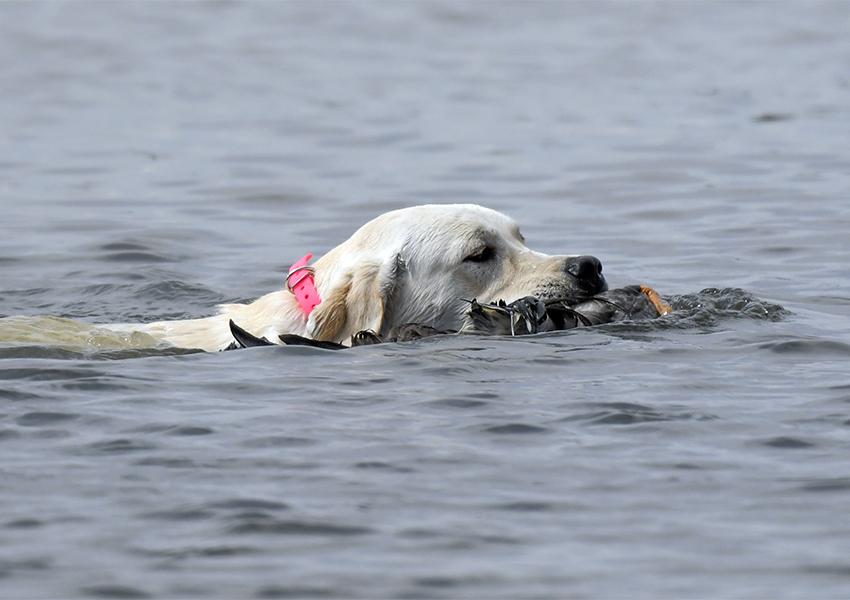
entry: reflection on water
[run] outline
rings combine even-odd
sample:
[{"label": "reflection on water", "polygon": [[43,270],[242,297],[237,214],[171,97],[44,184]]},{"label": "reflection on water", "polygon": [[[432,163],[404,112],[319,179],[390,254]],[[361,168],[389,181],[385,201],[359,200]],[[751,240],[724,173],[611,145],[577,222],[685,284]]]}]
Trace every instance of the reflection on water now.
[{"label": "reflection on water", "polygon": [[[614,597],[847,595],[846,527],[850,322],[847,256],[848,206],[848,5],[837,1],[797,4],[362,3],[0,4],[0,128],[8,143],[0,145],[0,316],[0,395],[1,597]],[[275,347],[211,354],[151,348],[151,339],[104,332],[90,324],[204,317],[219,303],[251,299],[281,286],[286,267],[305,252],[324,253],[381,211],[428,202],[478,202],[514,216],[535,250],[601,256],[612,286],[645,281],[669,296],[677,312],[669,318],[518,338],[457,336],[336,351]]]}]

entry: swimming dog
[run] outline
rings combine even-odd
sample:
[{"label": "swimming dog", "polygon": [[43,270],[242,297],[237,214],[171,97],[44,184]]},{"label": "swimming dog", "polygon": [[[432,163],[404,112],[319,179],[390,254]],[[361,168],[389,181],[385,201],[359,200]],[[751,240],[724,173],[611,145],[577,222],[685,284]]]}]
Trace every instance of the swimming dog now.
[{"label": "swimming dog", "polygon": [[548,255],[529,249],[517,224],[503,214],[476,204],[414,206],[385,213],[362,226],[348,239],[310,264],[310,254],[294,264],[283,287],[247,304],[220,304],[218,314],[206,318],[105,326],[118,331],[140,331],[172,346],[215,351],[228,348],[234,341],[230,321],[252,336],[276,341],[289,334],[313,340],[350,345],[353,334],[369,330],[382,337],[392,338],[399,327],[412,322],[440,330],[460,330],[470,305],[466,299],[475,299],[479,302],[514,301],[529,295],[539,299],[589,298],[608,289],[600,261],[594,256],[578,254]]}]

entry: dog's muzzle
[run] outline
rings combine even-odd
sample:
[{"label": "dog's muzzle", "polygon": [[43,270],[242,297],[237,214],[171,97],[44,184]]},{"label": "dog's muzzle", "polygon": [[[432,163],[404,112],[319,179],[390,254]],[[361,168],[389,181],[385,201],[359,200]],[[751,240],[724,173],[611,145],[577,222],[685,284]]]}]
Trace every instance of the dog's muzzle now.
[{"label": "dog's muzzle", "polygon": [[604,292],[608,289],[607,283],[602,273],[602,262],[596,257],[587,255],[567,258],[564,265],[564,271],[573,279],[575,284],[585,293],[591,296]]}]

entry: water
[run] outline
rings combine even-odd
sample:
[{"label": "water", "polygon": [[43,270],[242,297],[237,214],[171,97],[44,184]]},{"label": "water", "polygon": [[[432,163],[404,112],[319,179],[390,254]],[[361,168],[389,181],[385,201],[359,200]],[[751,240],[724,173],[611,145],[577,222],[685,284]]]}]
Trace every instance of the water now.
[{"label": "water", "polygon": [[51,315],[95,323],[205,316],[216,302],[248,299],[281,286],[284,268],[308,251],[324,252],[385,209],[427,202],[478,202],[515,216],[533,248],[550,253],[592,253],[602,258],[611,285],[648,282],[672,298],[679,312],[667,322],[613,326],[517,339],[463,337],[333,352],[301,348],[262,348],[216,354],[164,351],[77,336],[64,321],[43,321],[25,334],[4,329],[0,351],[0,597],[359,597],[507,598],[596,597],[845,597],[849,594],[850,403],[850,157],[850,6],[846,3],[485,3],[350,3],[7,3],[0,5],[0,207],[0,315]]}]

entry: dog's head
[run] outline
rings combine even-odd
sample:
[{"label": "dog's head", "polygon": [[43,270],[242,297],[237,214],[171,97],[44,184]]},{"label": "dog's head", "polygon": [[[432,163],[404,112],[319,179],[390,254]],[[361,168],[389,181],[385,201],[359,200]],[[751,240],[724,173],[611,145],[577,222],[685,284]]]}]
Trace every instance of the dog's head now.
[{"label": "dog's head", "polygon": [[403,323],[416,322],[442,329],[458,329],[468,305],[463,299],[477,298],[481,303],[503,299],[509,302],[530,295],[544,299],[565,297],[582,298],[594,295],[607,289],[600,261],[592,256],[546,255],[529,249],[516,223],[499,212],[476,205],[425,205],[389,212],[364,225],[353,236],[316,262],[316,281],[323,301],[313,312],[308,323],[313,339],[343,341],[357,331],[369,329],[385,335]]}]

